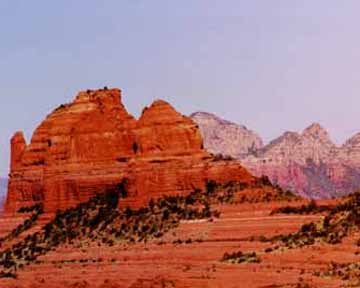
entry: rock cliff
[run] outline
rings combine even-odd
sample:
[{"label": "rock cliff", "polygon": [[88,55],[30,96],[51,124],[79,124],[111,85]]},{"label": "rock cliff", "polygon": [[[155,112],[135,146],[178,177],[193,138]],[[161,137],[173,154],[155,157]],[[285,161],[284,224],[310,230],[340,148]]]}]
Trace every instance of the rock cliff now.
[{"label": "rock cliff", "polygon": [[[331,140],[327,131],[317,123],[313,123],[301,133],[293,132],[286,132],[265,146],[255,145],[256,149],[249,149],[249,153],[239,153],[238,151],[245,151],[255,143],[262,143],[260,138],[250,138],[258,140],[249,143],[249,134],[236,133],[244,127],[213,116],[211,118],[216,120],[217,125],[209,125],[207,117],[192,117],[198,124],[204,137],[205,144],[209,151],[229,155],[238,159],[256,176],[266,175],[274,182],[285,188],[296,192],[303,197],[316,198],[329,198],[348,194],[360,188],[360,132],[340,146],[335,145]],[[219,142],[213,139],[222,139]],[[238,150],[235,145],[239,146]],[[202,113],[199,115],[207,115]]]},{"label": "rock cliff", "polygon": [[350,140],[340,147],[336,146],[331,140],[326,130],[316,123],[308,127],[301,133],[287,132],[280,137],[272,141],[253,155],[248,155],[242,159],[243,164],[256,175],[266,175],[274,182],[278,183],[284,188],[296,191],[301,196],[318,199],[342,196],[350,193],[360,188],[360,161],[356,160],[356,140]]},{"label": "rock cliff", "polygon": [[87,200],[96,193],[115,187],[120,183],[125,183],[129,194],[129,203],[135,205],[158,195],[185,193],[197,188],[203,188],[207,179],[219,182],[236,181],[250,182],[255,179],[237,161],[218,161],[204,150],[202,137],[196,125],[191,119],[180,114],[170,104],[160,100],[154,102],[151,106],[144,109],[140,119],[136,119],[128,113],[122,103],[120,89],[105,89],[80,92],[71,103],[59,106],[37,127],[28,145],[22,132],[16,132],[11,141],[11,167],[6,205],[6,212],[13,212],[21,207],[31,205],[35,202],[43,202],[47,211],[65,208]]}]

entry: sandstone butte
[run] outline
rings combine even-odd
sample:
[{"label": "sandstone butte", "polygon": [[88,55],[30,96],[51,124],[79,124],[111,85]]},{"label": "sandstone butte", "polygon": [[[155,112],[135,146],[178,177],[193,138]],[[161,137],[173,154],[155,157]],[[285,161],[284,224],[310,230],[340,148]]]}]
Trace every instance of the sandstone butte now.
[{"label": "sandstone butte", "polygon": [[51,212],[71,206],[87,200],[95,194],[115,187],[120,183],[125,183],[128,193],[128,205],[138,205],[151,198],[166,194],[172,195],[189,192],[197,188],[203,189],[207,180],[213,180],[219,183],[233,181],[252,182],[255,178],[236,161],[218,160],[204,150],[202,138],[197,125],[191,119],[180,114],[165,101],[157,100],[151,106],[144,109],[138,120],[129,114],[122,103],[120,89],[105,89],[80,92],[71,103],[59,106],[39,125],[32,136],[30,144],[27,144],[22,132],[15,133],[11,140],[11,162],[7,200],[5,207],[6,212],[12,213],[21,207],[28,206],[38,202],[43,202],[46,211]]}]

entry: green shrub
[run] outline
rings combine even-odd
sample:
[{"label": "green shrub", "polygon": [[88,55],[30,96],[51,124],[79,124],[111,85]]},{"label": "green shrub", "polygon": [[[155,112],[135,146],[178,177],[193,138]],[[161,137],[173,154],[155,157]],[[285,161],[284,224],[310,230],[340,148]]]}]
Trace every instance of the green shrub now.
[{"label": "green shrub", "polygon": [[225,262],[233,264],[248,263],[260,263],[260,259],[255,252],[245,253],[238,251],[239,252],[234,252],[230,254],[229,253],[225,253],[222,258],[221,261],[221,262]]}]

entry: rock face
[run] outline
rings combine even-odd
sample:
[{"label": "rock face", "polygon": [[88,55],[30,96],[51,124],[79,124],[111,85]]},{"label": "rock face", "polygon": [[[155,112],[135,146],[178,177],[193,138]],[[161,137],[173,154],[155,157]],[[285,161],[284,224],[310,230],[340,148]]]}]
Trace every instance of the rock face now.
[{"label": "rock face", "polygon": [[28,145],[22,132],[16,132],[11,141],[11,168],[6,206],[6,212],[13,212],[21,207],[31,205],[36,202],[43,202],[47,211],[65,208],[87,200],[96,193],[116,186],[121,182],[126,183],[129,194],[129,202],[135,204],[159,195],[185,193],[197,188],[203,188],[207,179],[222,182],[233,180],[248,182],[253,181],[253,177],[237,161],[217,161],[203,149],[202,137],[196,125],[190,118],[183,116],[167,103],[163,101],[156,101],[149,107],[144,109],[140,119],[136,119],[127,112],[121,101],[121,91],[117,89],[104,89],[100,90],[80,92],[71,103],[59,106],[36,129]]},{"label": "rock face", "polygon": [[250,155],[242,159],[243,163],[254,173],[267,175],[271,180],[290,190],[297,191],[301,196],[315,198],[326,198],[330,196],[334,196],[337,192],[335,187],[331,183],[327,170],[330,166],[329,161],[338,149],[331,141],[327,132],[319,124],[314,123],[301,133],[291,132],[287,132],[264,147],[256,152],[254,155]]},{"label": "rock face", "polygon": [[211,153],[218,154],[228,155],[239,158],[249,154],[263,147],[262,139],[254,132],[241,125],[236,124],[222,119],[212,114],[204,112],[196,112],[190,116],[199,126],[201,132],[204,139],[205,148]]},{"label": "rock face", "polygon": [[[284,188],[297,192],[301,196],[315,199],[335,197],[351,193],[360,188],[360,132],[339,147],[332,142],[326,130],[317,123],[312,124],[301,133],[293,132],[286,132],[265,146],[254,149],[250,149],[249,153],[240,153],[233,147],[234,137],[239,142],[245,143],[245,148],[249,141],[249,137],[245,134],[243,141],[240,134],[232,130],[233,135],[224,134],[223,130],[231,131],[224,128],[214,128],[206,123],[209,121],[201,117],[193,117],[200,127],[204,136],[205,146],[211,151],[234,157],[241,160],[242,164],[257,176],[265,175]],[[216,121],[226,126],[227,121],[223,120]],[[211,139],[222,139],[220,143]],[[245,151],[241,145],[240,150]],[[260,138],[257,143],[262,143]]]}]

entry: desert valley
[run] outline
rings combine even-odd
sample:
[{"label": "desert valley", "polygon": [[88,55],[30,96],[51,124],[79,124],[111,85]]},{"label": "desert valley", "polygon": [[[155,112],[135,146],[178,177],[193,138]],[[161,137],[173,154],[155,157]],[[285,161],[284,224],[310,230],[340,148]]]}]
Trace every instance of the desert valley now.
[{"label": "desert valley", "polygon": [[[360,287],[360,193],[350,193],[351,186],[346,173],[356,152],[354,141],[350,139],[342,148],[334,147],[323,128],[315,124],[305,130],[302,134],[288,133],[265,146],[257,135],[243,127],[224,121],[209,114],[197,113],[190,117],[184,116],[165,101],[157,100],[143,110],[138,120],[128,113],[123,103],[120,89],[105,89],[81,91],[70,103],[60,105],[49,114],[34,131],[31,141],[27,144],[23,132],[16,132],[11,140],[11,166],[5,206],[0,222],[1,241],[0,264],[0,287],[8,288],[63,287],[129,288],[142,287],[274,287]],[[327,164],[326,159],[338,160],[328,154],[334,153],[343,159],[340,174],[320,183],[311,182],[311,166],[317,174],[320,165],[327,173],[334,167]],[[304,184],[299,191],[287,189],[285,179],[290,179],[297,185]],[[305,188],[311,186],[320,188],[311,194]],[[267,171],[275,171],[265,177]]]},{"label": "desert valley", "polygon": [[0,0],[0,288],[335,288],[360,287],[360,163],[359,74],[360,60],[359,19],[360,1],[263,1],[213,0],[181,1],[147,0],[127,1],[110,0],[42,1]]}]

